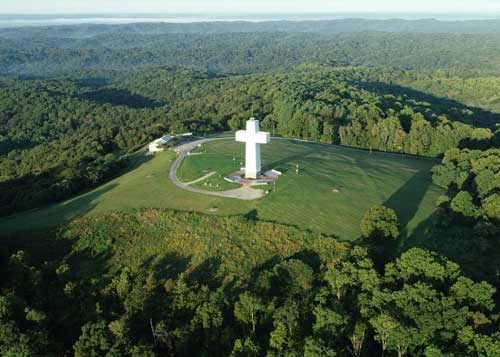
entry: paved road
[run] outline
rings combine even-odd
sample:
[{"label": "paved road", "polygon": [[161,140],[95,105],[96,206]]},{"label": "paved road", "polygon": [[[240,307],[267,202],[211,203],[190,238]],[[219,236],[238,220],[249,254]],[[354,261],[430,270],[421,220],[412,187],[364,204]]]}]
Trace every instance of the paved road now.
[{"label": "paved road", "polygon": [[180,145],[176,149],[178,155],[171,167],[169,175],[170,178],[175,185],[180,188],[191,192],[196,193],[220,197],[227,198],[232,198],[244,200],[254,200],[262,197],[266,194],[261,190],[254,189],[250,187],[244,186],[237,189],[225,191],[208,191],[194,188],[185,183],[180,182],[177,177],[177,171],[188,152],[200,145],[211,141],[233,139],[231,138],[211,138],[207,139],[202,139]]}]

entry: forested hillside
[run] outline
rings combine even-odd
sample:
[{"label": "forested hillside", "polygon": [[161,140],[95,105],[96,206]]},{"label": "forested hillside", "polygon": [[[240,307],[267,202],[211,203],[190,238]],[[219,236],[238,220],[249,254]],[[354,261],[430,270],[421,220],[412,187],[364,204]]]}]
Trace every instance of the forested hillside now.
[{"label": "forested hillside", "polygon": [[[397,237],[397,222],[387,220],[391,234],[370,214],[361,225],[368,241],[365,247],[347,247],[334,239],[271,223],[255,222],[242,217],[213,217],[148,210],[125,215],[117,214],[77,221],[54,235],[41,236],[35,246],[21,236],[11,240],[1,262],[2,273],[9,277],[1,281],[0,352],[4,355],[60,355],[73,352],[75,356],[194,356],[279,356],[286,355],[317,356],[417,355],[454,355],[495,356],[499,349],[498,306],[495,302],[496,289],[485,282],[476,282],[462,275],[458,265],[445,258],[419,248],[410,249],[395,260],[387,262],[384,270],[372,262],[373,246],[385,239]],[[27,247],[37,254],[31,257],[20,249]]]},{"label": "forested hillside", "polygon": [[[116,34],[131,33],[150,35],[158,35],[172,33],[235,33],[248,32],[252,33],[265,32],[312,33],[324,33],[331,34],[340,33],[375,32],[432,34],[439,33],[464,34],[500,34],[500,20],[477,20],[445,21],[433,19],[408,20],[402,19],[389,19],[381,20],[357,18],[350,19],[327,20],[275,21],[225,21],[174,23],[137,23],[118,25],[88,24],[61,26],[46,26],[41,32],[39,27],[6,28],[0,29],[0,36],[11,38],[56,37],[82,38],[95,36],[105,33],[112,33]],[[31,19],[53,18],[53,16],[37,15],[39,16],[27,16]],[[23,19],[24,16],[9,15],[8,18],[15,19]],[[162,18],[162,14],[156,14],[157,18]]]},{"label": "forested hillside", "polygon": [[221,77],[190,70],[154,69],[136,72],[108,74],[104,79],[99,72],[76,74],[49,80],[20,80],[6,79],[0,91],[0,215],[56,201],[101,182],[119,171],[127,154],[166,132],[185,132],[208,133],[239,129],[251,115],[262,120],[262,127],[280,135],[348,146],[434,157],[444,154],[447,150],[458,146],[476,148],[488,147],[496,140],[495,127],[500,115],[423,94],[392,84],[397,77],[393,72],[360,68],[333,68],[305,64],[284,73]]},{"label": "forested hillside", "polygon": [[429,243],[430,248],[439,252],[444,252],[453,259],[465,266],[470,273],[476,276],[487,277],[492,281],[499,281],[500,259],[500,149],[494,149],[484,150],[452,149],[445,154],[442,164],[434,168],[434,179],[435,183],[448,189],[447,195],[440,198],[438,202],[439,209],[436,213],[439,217],[439,224],[432,233],[441,239]]},{"label": "forested hillside", "polygon": [[495,76],[489,77],[479,77],[465,78],[437,72],[430,75],[410,73],[404,77],[400,77],[398,82],[403,85],[411,87],[419,91],[427,93],[431,93],[436,96],[444,98],[449,98],[469,106],[482,108],[499,113],[500,111],[500,78]]},{"label": "forested hillside", "polygon": [[64,32],[54,36],[42,29],[32,36],[16,38],[0,30],[0,74],[36,76],[49,76],[64,71],[88,69],[124,70],[158,66],[180,66],[220,73],[251,73],[274,70],[305,62],[331,64],[393,67],[398,69],[431,71],[439,69],[466,76],[478,75],[496,75],[500,73],[500,34],[426,34],[370,32],[329,34],[313,33],[274,32],[223,33],[211,34],[189,33],[143,34],[137,31],[130,32],[106,31],[92,36],[72,37]]}]

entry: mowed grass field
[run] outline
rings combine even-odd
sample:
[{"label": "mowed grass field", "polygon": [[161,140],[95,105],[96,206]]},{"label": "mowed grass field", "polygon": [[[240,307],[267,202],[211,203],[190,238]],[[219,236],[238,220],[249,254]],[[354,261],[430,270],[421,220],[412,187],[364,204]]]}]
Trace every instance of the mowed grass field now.
[{"label": "mowed grass field", "polygon": [[[168,172],[176,153],[167,152],[151,157],[137,157],[130,171],[94,190],[62,203],[0,219],[0,231],[5,233],[49,227],[66,222],[83,215],[143,208],[165,208],[221,215],[238,215],[250,213],[259,219],[280,222],[316,232],[333,235],[344,240],[356,240],[359,236],[359,224],[366,210],[376,204],[383,204],[396,210],[406,237],[421,239],[432,224],[431,216],[435,208],[436,199],[443,192],[432,183],[430,170],[438,161],[400,155],[368,152],[328,145],[274,139],[270,144],[261,146],[263,167],[283,170],[283,175],[268,196],[255,201],[245,201],[221,198],[188,192],[173,185],[168,178]],[[188,182],[204,176],[208,172],[218,172],[206,180],[220,183],[221,177],[237,170],[243,160],[244,145],[230,140],[221,140],[208,143],[192,152],[196,155],[187,156],[178,171],[180,181]],[[203,189],[203,181],[195,186]],[[296,174],[297,164],[300,170]]]}]

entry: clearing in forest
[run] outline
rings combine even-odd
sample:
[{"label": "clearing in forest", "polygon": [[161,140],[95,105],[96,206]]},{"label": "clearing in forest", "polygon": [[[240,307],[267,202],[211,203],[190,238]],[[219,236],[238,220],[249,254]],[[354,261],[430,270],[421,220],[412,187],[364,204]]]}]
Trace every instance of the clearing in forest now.
[{"label": "clearing in forest", "polygon": [[[274,140],[262,148],[262,164],[264,168],[277,169],[284,172],[276,184],[262,189],[272,191],[263,198],[253,201],[222,198],[189,192],[175,186],[169,178],[169,170],[176,157],[173,151],[161,153],[153,157],[136,157],[128,172],[96,189],[62,203],[0,219],[0,232],[8,232],[44,228],[63,223],[83,215],[117,211],[125,211],[137,208],[167,208],[184,211],[192,211],[221,215],[240,215],[249,213],[261,220],[274,221],[317,232],[333,235],[345,240],[353,240],[359,238],[359,224],[366,210],[376,204],[383,204],[397,211],[405,237],[423,238],[427,229],[432,225],[431,216],[435,209],[435,203],[442,190],[432,184],[431,169],[438,161],[395,154],[374,153],[335,146],[283,140]],[[200,188],[218,190],[236,188],[222,178],[238,169],[243,159],[244,145],[228,139],[209,142],[194,150],[198,154],[186,157],[177,171],[178,179],[184,182],[191,182],[212,172],[217,172],[190,186]]]}]

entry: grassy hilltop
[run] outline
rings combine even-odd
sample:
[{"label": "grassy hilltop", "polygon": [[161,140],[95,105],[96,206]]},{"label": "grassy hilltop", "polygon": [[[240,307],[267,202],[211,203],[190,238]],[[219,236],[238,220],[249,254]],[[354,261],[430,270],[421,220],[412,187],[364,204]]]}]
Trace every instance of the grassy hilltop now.
[{"label": "grassy hilltop", "polygon": [[[239,215],[253,212],[258,219],[282,223],[325,234],[333,234],[344,240],[353,240],[359,237],[359,223],[366,210],[376,204],[383,204],[396,210],[406,235],[421,237],[426,228],[430,225],[429,219],[435,207],[435,202],[441,191],[432,184],[430,169],[435,164],[434,160],[379,153],[373,153],[325,145],[295,142],[287,140],[275,140],[270,144],[262,147],[263,164],[270,168],[276,168],[284,172],[276,186],[276,191],[259,200],[249,202],[190,193],[173,186],[168,177],[168,171],[176,155],[172,152],[161,153],[153,158],[137,157],[130,171],[92,191],[59,204],[5,218],[0,221],[2,232],[9,232],[53,226],[84,215],[144,208],[165,208],[221,215]],[[186,182],[203,176],[205,171],[215,171],[220,175],[214,175],[206,180],[215,182],[238,167],[243,157],[243,145],[229,140],[208,143],[198,150],[198,154],[186,158],[178,172],[179,179]],[[294,171],[299,164],[299,175]],[[205,187],[202,182],[195,185]]]}]

